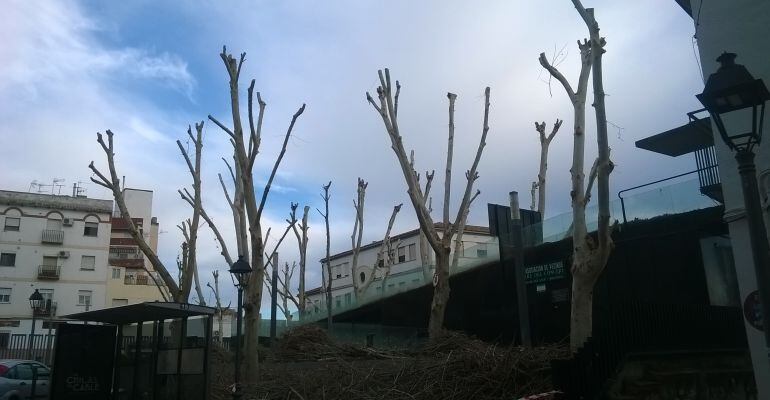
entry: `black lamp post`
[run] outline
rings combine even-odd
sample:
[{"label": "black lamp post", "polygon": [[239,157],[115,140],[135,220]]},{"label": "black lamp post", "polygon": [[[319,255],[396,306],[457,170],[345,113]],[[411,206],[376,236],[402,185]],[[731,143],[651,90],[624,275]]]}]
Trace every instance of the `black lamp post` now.
[{"label": "black lamp post", "polygon": [[34,339],[36,320],[36,316],[39,311],[44,307],[45,302],[43,296],[39,292],[37,288],[29,298],[30,305],[32,309],[32,324],[29,342],[28,343],[28,351],[27,358],[31,360],[33,352]]},{"label": "black lamp post", "polygon": [[[761,308],[767,355],[770,359],[770,248],[765,227],[756,176],[753,148],[761,143],[764,113],[766,101],[770,99],[770,94],[761,79],[755,79],[743,65],[735,64],[736,53],[724,53],[716,59],[722,66],[708,78],[703,93],[696,96],[710,114],[722,138],[729,148],[734,151],[741,180],[746,216],[749,228],[752,251]],[[731,132],[726,129],[725,122],[731,126]]]},{"label": "black lamp post", "polygon": [[235,380],[232,395],[233,399],[240,399],[242,395],[240,381],[240,365],[241,361],[240,348],[240,344],[242,329],[242,301],[243,289],[247,286],[250,273],[252,272],[252,268],[243,258],[243,256],[239,256],[238,260],[232,264],[229,271],[235,279],[235,285],[237,289],[237,305],[236,328],[235,353]]}]

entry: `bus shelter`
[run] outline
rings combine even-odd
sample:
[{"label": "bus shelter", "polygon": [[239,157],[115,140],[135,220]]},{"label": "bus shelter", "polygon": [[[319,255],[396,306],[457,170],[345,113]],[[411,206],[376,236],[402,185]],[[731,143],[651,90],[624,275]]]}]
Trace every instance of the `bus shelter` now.
[{"label": "bus shelter", "polygon": [[[52,383],[52,400],[59,398],[90,398],[86,394],[88,388],[100,389],[103,397],[106,392],[112,400],[188,399],[193,400],[204,400],[209,398],[209,369],[208,364],[212,339],[212,327],[214,308],[183,303],[163,302],[148,302],[85,312],[64,316],[69,319],[84,322],[71,324],[57,333],[57,341]],[[102,361],[102,365],[112,365],[111,381],[102,383],[79,371],[91,371],[98,361]],[[101,345],[102,351],[96,348]]]}]

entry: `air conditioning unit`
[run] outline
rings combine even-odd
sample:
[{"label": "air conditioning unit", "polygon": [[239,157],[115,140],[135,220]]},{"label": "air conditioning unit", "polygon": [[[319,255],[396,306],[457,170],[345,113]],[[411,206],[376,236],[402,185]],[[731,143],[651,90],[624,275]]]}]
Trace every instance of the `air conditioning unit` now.
[{"label": "air conditioning unit", "polygon": [[69,258],[70,254],[70,252],[68,251],[59,251],[58,256],[61,258]]},{"label": "air conditioning unit", "polygon": [[69,227],[73,226],[73,219],[71,218],[64,218],[62,222],[63,226],[67,226]]}]

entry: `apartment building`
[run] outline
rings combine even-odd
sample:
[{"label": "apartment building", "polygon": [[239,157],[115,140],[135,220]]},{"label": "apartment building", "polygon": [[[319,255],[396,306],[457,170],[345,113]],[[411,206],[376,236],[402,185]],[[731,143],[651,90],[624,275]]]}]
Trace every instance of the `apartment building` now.
[{"label": "apartment building", "polygon": [[[391,238],[390,271],[385,280],[384,258],[381,254],[382,240],[361,246],[358,258],[359,274],[358,279],[368,280],[372,273],[375,277],[361,299],[357,299],[353,282],[352,263],[353,251],[350,250],[330,256],[332,275],[332,310],[345,310],[367,302],[427,284],[432,284],[433,272],[435,268],[433,250],[428,248],[428,263],[424,266],[420,254],[420,241],[419,228],[396,235]],[[490,235],[488,227],[470,226],[465,227],[457,268],[450,268],[450,273],[456,273],[478,265],[494,261],[500,259],[496,236]],[[307,291],[310,315],[326,315],[325,299],[325,292],[321,286]],[[323,278],[326,283],[328,276],[326,268],[323,268]],[[441,224],[437,223],[438,230],[441,231]],[[324,266],[326,260],[319,260]]]},{"label": "apartment building", "polygon": [[37,289],[46,300],[50,300],[51,307],[37,313],[36,330],[45,327],[57,316],[106,307],[106,280],[108,272],[108,252],[113,204],[111,200],[92,199],[80,196],[65,196],[0,190],[0,347],[14,334],[30,334],[32,314],[29,297]]},{"label": "apartment building", "polygon": [[[109,257],[108,261],[110,268],[109,276],[107,280],[107,306],[118,306],[149,301],[163,301],[161,290],[166,291],[165,287],[149,261],[140,250],[128,230],[128,225],[116,207],[111,220],[111,236],[109,242]],[[159,229],[157,218],[152,216],[152,208],[153,192],[148,190],[125,188],[123,192],[126,204],[134,224],[141,232],[145,240],[153,250],[157,252]]]}]

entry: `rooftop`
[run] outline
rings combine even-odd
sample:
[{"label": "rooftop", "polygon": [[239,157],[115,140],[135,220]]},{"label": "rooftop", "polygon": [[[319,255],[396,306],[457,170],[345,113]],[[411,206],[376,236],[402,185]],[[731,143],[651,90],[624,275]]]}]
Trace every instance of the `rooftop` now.
[{"label": "rooftop", "polygon": [[68,319],[121,325],[149,321],[155,321],[205,315],[213,315],[216,311],[214,308],[185,303],[163,302],[147,302],[135,304],[67,315],[62,317]]},{"label": "rooftop", "polygon": [[70,210],[111,214],[113,207],[113,201],[81,197],[45,194],[0,190],[0,204],[9,206],[30,207],[63,210]]}]

